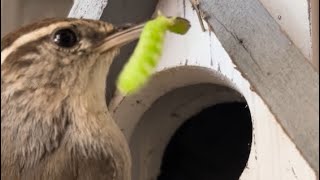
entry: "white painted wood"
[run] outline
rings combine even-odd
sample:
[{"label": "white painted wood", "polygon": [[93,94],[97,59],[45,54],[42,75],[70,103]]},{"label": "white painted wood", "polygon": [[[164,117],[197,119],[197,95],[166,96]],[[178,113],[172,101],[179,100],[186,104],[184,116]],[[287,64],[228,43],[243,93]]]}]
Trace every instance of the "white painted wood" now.
[{"label": "white painted wood", "polygon": [[[174,16],[180,16],[185,17],[191,21],[192,27],[186,36],[180,36],[171,34],[167,34],[165,43],[164,52],[157,70],[157,74],[153,78],[142,91],[130,97],[126,97],[117,103],[111,105],[114,110],[114,117],[128,139],[132,148],[134,164],[134,180],[152,179],[158,176],[163,150],[169,141],[171,136],[184,119],[195,113],[205,106],[216,103],[230,101],[239,98],[231,96],[219,96],[221,99],[207,92],[204,98],[199,98],[196,103],[184,104],[185,109],[179,109],[175,111],[185,112],[185,116],[175,122],[163,111],[168,111],[172,105],[173,101],[167,101],[168,107],[163,106],[144,117],[143,115],[159,97],[179,87],[183,87],[200,83],[209,83],[222,85],[233,88],[243,95],[247,102],[252,115],[254,129],[253,130],[254,137],[248,164],[248,166],[243,173],[241,179],[244,180],[266,180],[275,179],[279,180],[298,179],[302,179],[311,180],[316,179],[315,173],[304,159],[278,123],[270,110],[259,95],[250,89],[250,84],[248,80],[243,77],[213,32],[202,32],[195,12],[192,10],[191,5],[188,0],[160,0],[158,7],[164,14]],[[177,99],[172,99],[177,103],[182,103],[188,99],[193,97],[192,93],[187,92]],[[164,125],[149,122],[156,122],[163,121]],[[145,119],[144,123],[139,123],[142,117]],[[119,96],[115,98],[123,98]]]},{"label": "white painted wood", "polygon": [[207,12],[209,16],[207,20],[210,24],[215,34],[230,57],[239,70],[247,79],[251,83],[251,87],[261,96],[285,131],[293,141],[303,156],[318,174],[319,164],[319,101],[319,73],[313,68],[311,63],[305,58],[299,49],[292,42],[258,0],[201,0],[200,9]]},{"label": "white painted wood", "polygon": [[[167,127],[161,126],[151,123],[137,125],[145,112],[158,97],[178,87],[200,83],[200,82],[224,85],[235,89],[241,93],[245,98],[252,114],[254,129],[254,143],[252,147],[247,169],[243,173],[241,179],[284,179],[315,179],[315,174],[299,153],[294,144],[284,132],[260,96],[250,90],[250,84],[239,72],[213,33],[201,31],[196,14],[187,0],[161,0],[158,7],[167,15],[185,16],[192,21],[193,26],[190,32],[184,37],[168,34],[164,54],[160,65],[157,71],[159,72],[144,90],[135,96],[125,98],[119,105],[114,115],[119,124],[123,128],[126,135],[130,140],[133,153],[139,153],[140,160],[136,155],[134,163],[139,164],[140,171],[135,171],[135,179],[146,179],[157,176],[163,151],[169,139],[179,125],[188,117],[205,107],[216,103],[232,101],[241,98],[231,92],[226,95],[209,94],[209,89],[203,92],[205,95],[182,108],[175,111],[184,114],[180,119],[171,119],[167,114],[161,114],[162,110],[170,110],[171,101],[167,102],[168,106],[156,110],[154,114],[150,114],[144,118],[151,119],[155,122],[164,119],[168,122]],[[107,3],[107,0],[95,1],[76,0],[75,4],[69,14],[70,17],[99,19]],[[8,11],[10,18],[17,18],[18,6],[5,6],[5,0],[1,0],[1,8]],[[293,15],[289,17],[291,12],[281,18],[287,23],[279,24],[289,32],[295,28],[290,29]],[[308,38],[304,40],[300,37],[293,41],[298,45],[302,42],[300,48],[304,51],[304,55],[308,56],[306,42]],[[194,94],[189,91],[173,102],[178,103],[186,98],[195,98]],[[276,7],[271,5],[269,12],[273,12],[273,18],[279,13],[287,12],[282,9],[271,9]],[[9,27],[19,25],[18,21],[8,19],[7,23],[13,23]],[[151,155],[147,156],[151,149],[159,149]],[[305,30],[299,26],[298,30],[304,34]],[[142,100],[142,104],[136,104],[136,100]],[[292,36],[288,33],[291,38],[295,39],[295,31]],[[9,17],[2,12],[1,17]],[[51,8],[41,8],[46,11]],[[13,1],[10,3],[19,3]]]},{"label": "white painted wood", "polygon": [[311,61],[312,59],[311,36],[311,30],[309,14],[309,0],[260,0],[261,2],[280,26],[287,34],[293,42],[302,52],[307,59]]},{"label": "white painted wood", "polygon": [[[204,108],[221,103],[243,101],[243,97],[240,94],[233,90],[225,87],[220,87],[214,84],[201,84],[178,89],[162,97],[154,103],[140,119],[132,135],[130,142],[130,148],[135,164],[133,167],[133,180],[157,179],[156,178],[158,174],[163,154],[166,148],[168,142],[178,128],[191,116],[199,112]],[[210,74],[210,70],[204,71],[198,68],[192,69],[185,68],[187,69],[179,69],[177,73],[173,71],[175,80],[183,76],[186,78],[191,78],[186,74],[192,73],[193,78],[198,77],[194,80],[200,80],[200,77]],[[168,78],[172,74],[168,72],[164,74],[161,73],[160,78]],[[140,103],[145,104],[144,98]],[[213,117],[213,121],[218,120]]]},{"label": "white painted wood", "polygon": [[109,0],[74,0],[74,3],[69,13],[68,17],[79,18],[92,19],[96,19],[96,20],[100,19],[101,15],[102,15],[103,11],[107,5],[108,1]]}]

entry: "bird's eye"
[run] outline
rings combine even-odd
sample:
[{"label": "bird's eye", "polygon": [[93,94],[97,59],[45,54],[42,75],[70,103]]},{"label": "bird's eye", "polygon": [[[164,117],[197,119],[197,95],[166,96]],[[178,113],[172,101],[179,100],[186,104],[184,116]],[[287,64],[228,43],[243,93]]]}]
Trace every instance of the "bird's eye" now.
[{"label": "bird's eye", "polygon": [[58,45],[59,47],[66,48],[70,48],[77,44],[78,40],[77,35],[73,30],[67,28],[65,29],[61,29],[57,31],[53,34],[53,39],[54,43]]}]

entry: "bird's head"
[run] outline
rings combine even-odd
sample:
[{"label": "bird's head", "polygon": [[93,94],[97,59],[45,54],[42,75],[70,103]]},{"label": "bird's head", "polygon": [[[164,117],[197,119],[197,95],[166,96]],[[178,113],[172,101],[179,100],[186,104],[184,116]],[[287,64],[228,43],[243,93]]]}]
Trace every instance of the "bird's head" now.
[{"label": "bird's head", "polygon": [[105,87],[105,79],[109,68],[120,47],[138,38],[142,29],[142,25],[129,26],[125,26],[117,28],[110,24],[102,21],[79,19],[48,19],[26,26],[15,32],[9,34],[2,39],[1,44],[1,77],[2,93],[9,95],[20,94],[24,91],[40,91],[41,89],[50,90],[53,92],[60,92],[65,91],[69,93],[83,93],[89,87],[101,89],[103,92]]},{"label": "bird's head", "polygon": [[[13,163],[17,161],[27,167],[40,160],[46,152],[51,152],[61,144],[66,142],[77,151],[81,151],[86,155],[92,153],[106,153],[118,157],[117,168],[124,172],[118,176],[129,176],[130,158],[129,151],[125,139],[106,111],[104,96],[106,76],[109,68],[120,47],[138,38],[142,30],[143,25],[124,26],[117,28],[108,23],[100,21],[79,19],[48,19],[24,27],[4,37],[1,42],[1,132],[1,148],[1,159],[4,151],[8,156],[5,162]],[[13,152],[15,160],[10,156]]]}]

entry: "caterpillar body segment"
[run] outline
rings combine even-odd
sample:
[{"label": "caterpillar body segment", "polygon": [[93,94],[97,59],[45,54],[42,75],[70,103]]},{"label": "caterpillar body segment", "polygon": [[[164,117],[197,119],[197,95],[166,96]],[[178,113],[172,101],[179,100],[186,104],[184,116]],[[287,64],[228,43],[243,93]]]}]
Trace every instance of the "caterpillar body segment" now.
[{"label": "caterpillar body segment", "polygon": [[160,59],[161,55],[166,31],[168,30],[175,33],[182,34],[186,33],[190,27],[189,21],[185,19],[181,18],[168,18],[160,14],[159,14],[157,18],[147,22],[142,32],[138,43],[132,55],[127,63],[124,67],[118,78],[117,86],[121,93],[128,95],[134,93],[138,90],[145,84],[152,74],[155,69],[159,59]]}]

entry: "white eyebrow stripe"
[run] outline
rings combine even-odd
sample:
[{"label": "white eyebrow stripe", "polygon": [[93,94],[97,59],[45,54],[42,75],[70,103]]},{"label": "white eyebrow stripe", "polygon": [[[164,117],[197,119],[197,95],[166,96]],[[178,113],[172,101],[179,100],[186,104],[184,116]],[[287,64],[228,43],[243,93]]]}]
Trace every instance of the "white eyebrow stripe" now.
[{"label": "white eyebrow stripe", "polygon": [[61,27],[65,26],[70,25],[70,22],[57,22],[57,23],[46,26],[34,31],[32,31],[24,35],[23,35],[14,41],[12,44],[1,51],[1,65],[3,64],[6,59],[13,51],[17,49],[23,45],[31,42],[41,38],[53,32],[56,28],[60,26]]}]

